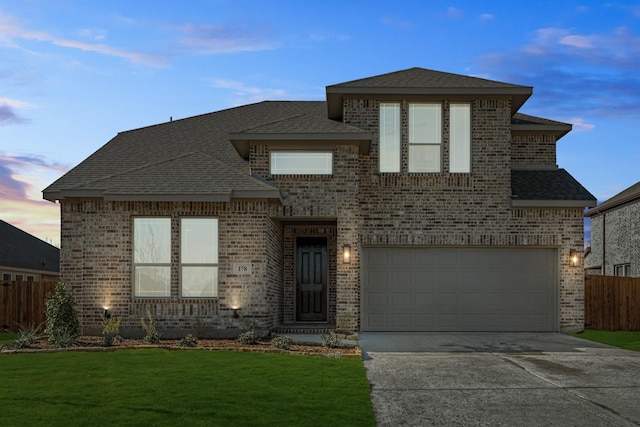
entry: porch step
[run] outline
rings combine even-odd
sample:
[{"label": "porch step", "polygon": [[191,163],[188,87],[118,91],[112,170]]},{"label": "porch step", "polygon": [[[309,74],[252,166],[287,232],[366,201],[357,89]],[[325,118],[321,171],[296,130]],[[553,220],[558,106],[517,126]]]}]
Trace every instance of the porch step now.
[{"label": "porch step", "polygon": [[286,334],[328,334],[335,329],[335,326],[325,323],[301,323],[299,324],[295,324],[281,325],[273,329],[272,332],[279,335]]}]

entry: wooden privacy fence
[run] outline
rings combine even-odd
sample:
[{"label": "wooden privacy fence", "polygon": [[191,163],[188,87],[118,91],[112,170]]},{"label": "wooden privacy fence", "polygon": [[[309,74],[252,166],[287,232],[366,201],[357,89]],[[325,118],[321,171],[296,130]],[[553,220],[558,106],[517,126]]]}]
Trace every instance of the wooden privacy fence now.
[{"label": "wooden privacy fence", "polygon": [[46,317],[44,313],[45,307],[45,301],[48,294],[53,292],[57,282],[51,281],[34,281],[28,282],[26,281],[16,282],[1,281],[0,284],[0,327],[4,330],[17,332],[21,326],[26,327],[37,326],[46,321]]},{"label": "wooden privacy fence", "polygon": [[586,275],[585,280],[585,327],[592,329],[634,331],[640,331],[640,278],[614,276]]}]

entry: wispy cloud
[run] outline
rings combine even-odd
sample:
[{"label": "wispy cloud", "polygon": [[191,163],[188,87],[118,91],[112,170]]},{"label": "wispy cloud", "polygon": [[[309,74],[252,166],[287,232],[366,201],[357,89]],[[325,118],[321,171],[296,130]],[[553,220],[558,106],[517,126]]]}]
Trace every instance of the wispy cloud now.
[{"label": "wispy cloud", "polygon": [[269,99],[269,100],[291,98],[284,89],[263,88],[256,86],[252,86],[238,81],[227,79],[216,78],[211,80],[211,87],[219,89],[224,89],[232,91],[234,95],[239,98],[239,103],[257,102]]},{"label": "wispy cloud", "polygon": [[488,13],[484,13],[479,15],[479,19],[483,21],[490,21],[496,18],[495,17],[493,14]]},{"label": "wispy cloud", "polygon": [[573,124],[573,129],[579,131],[590,131],[596,128],[594,124],[586,123],[583,118],[574,117],[569,120],[569,123]]},{"label": "wispy cloud", "polygon": [[459,9],[452,6],[451,6],[447,8],[446,15],[450,18],[452,18],[457,19],[462,17],[463,16],[463,12]]},{"label": "wispy cloud", "polygon": [[412,22],[395,18],[391,17],[385,17],[381,19],[382,24],[402,29],[408,29],[413,28],[414,24]]},{"label": "wispy cloud", "polygon": [[21,117],[16,114],[14,110],[10,105],[0,103],[0,125],[18,124],[22,124],[27,122],[28,120]]},{"label": "wispy cloud", "polygon": [[256,51],[273,49],[277,46],[265,36],[264,31],[253,27],[226,27],[213,25],[193,24],[189,23],[177,27],[182,36],[179,43],[184,47],[192,54],[206,55],[215,54],[248,51]]},{"label": "wispy cloud", "polygon": [[155,55],[116,48],[105,44],[84,42],[67,38],[63,38],[55,36],[46,32],[23,28],[16,19],[6,14],[0,13],[0,41],[7,46],[14,47],[18,47],[17,41],[22,40],[36,41],[45,43],[49,43],[57,46],[80,50],[125,59],[133,63],[137,63],[157,67],[166,65],[165,58]]},{"label": "wispy cloud", "polygon": [[[628,29],[621,26],[607,33],[581,34],[562,28],[541,28],[535,32],[531,42],[514,51],[500,52],[480,58],[481,72],[494,79],[523,84],[532,84],[535,88],[535,95],[527,105],[538,105],[547,111],[555,109],[554,116],[560,118],[568,111],[591,117],[604,116],[619,120],[637,120],[637,112],[640,108],[640,98],[636,94],[640,92],[640,63],[637,59],[640,55],[640,38]],[[587,130],[584,123],[579,123],[577,127]]]},{"label": "wispy cloud", "polygon": [[42,199],[41,190],[69,169],[61,165],[49,163],[39,156],[4,153],[0,153],[0,199],[2,203],[0,210],[0,218],[42,239],[59,244],[59,206]]}]

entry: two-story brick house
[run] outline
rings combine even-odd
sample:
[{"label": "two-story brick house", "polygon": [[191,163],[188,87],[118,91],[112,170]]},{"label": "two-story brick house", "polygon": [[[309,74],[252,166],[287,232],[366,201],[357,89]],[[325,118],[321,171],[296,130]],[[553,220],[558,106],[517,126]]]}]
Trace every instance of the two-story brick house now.
[{"label": "two-story brick house", "polygon": [[123,132],[44,191],[46,200],[60,200],[62,221],[62,277],[71,285],[81,311],[81,323],[86,331],[96,331],[104,306],[121,318],[125,328],[137,329],[140,317],[149,309],[166,334],[179,334],[205,321],[219,334],[232,333],[243,319],[254,319],[264,327],[282,330],[321,330],[335,327],[367,331],[573,331],[583,329],[583,269],[570,265],[570,254],[583,248],[583,210],[596,199],[556,163],[556,142],[572,128],[569,124],[518,114],[533,88],[418,68],[327,86],[326,102],[263,102]]}]

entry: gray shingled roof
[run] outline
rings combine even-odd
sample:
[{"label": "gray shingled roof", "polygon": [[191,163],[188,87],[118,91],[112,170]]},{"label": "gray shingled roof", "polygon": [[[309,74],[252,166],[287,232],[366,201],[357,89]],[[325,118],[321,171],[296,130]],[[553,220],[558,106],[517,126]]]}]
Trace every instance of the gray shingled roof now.
[{"label": "gray shingled roof", "polygon": [[532,87],[500,82],[481,78],[414,67],[412,68],[327,86],[326,90],[329,116],[332,119],[340,119],[342,112],[342,100],[344,96],[367,95],[401,95],[405,94],[420,95],[506,95],[512,97],[512,115],[516,112],[532,94]]},{"label": "gray shingled roof", "polygon": [[23,231],[4,221],[0,220],[0,266],[12,267],[16,268],[59,273],[59,268],[60,250],[57,248]]},{"label": "gray shingled roof", "polygon": [[560,201],[564,202],[569,201],[579,202],[578,206],[595,206],[596,198],[590,193],[564,169],[550,169],[548,170],[512,170],[511,175],[511,180],[512,198],[515,204],[521,201]]},{"label": "gray shingled roof", "polygon": [[[276,188],[251,175],[248,162],[243,159],[229,142],[229,133],[239,133],[259,127],[301,117],[311,123],[316,116],[328,128],[325,103],[320,101],[266,101],[120,133],[88,158],[44,190],[44,198],[51,200],[75,196],[91,196],[122,200],[135,199],[175,200],[193,196],[189,200],[226,200],[233,195],[275,197],[280,195]],[[339,128],[341,132],[351,132],[354,128],[339,123],[332,130]]]},{"label": "gray shingled roof", "polygon": [[620,206],[631,202],[640,201],[640,181],[607,200],[596,207],[586,212],[585,215],[590,217],[600,213]]}]

